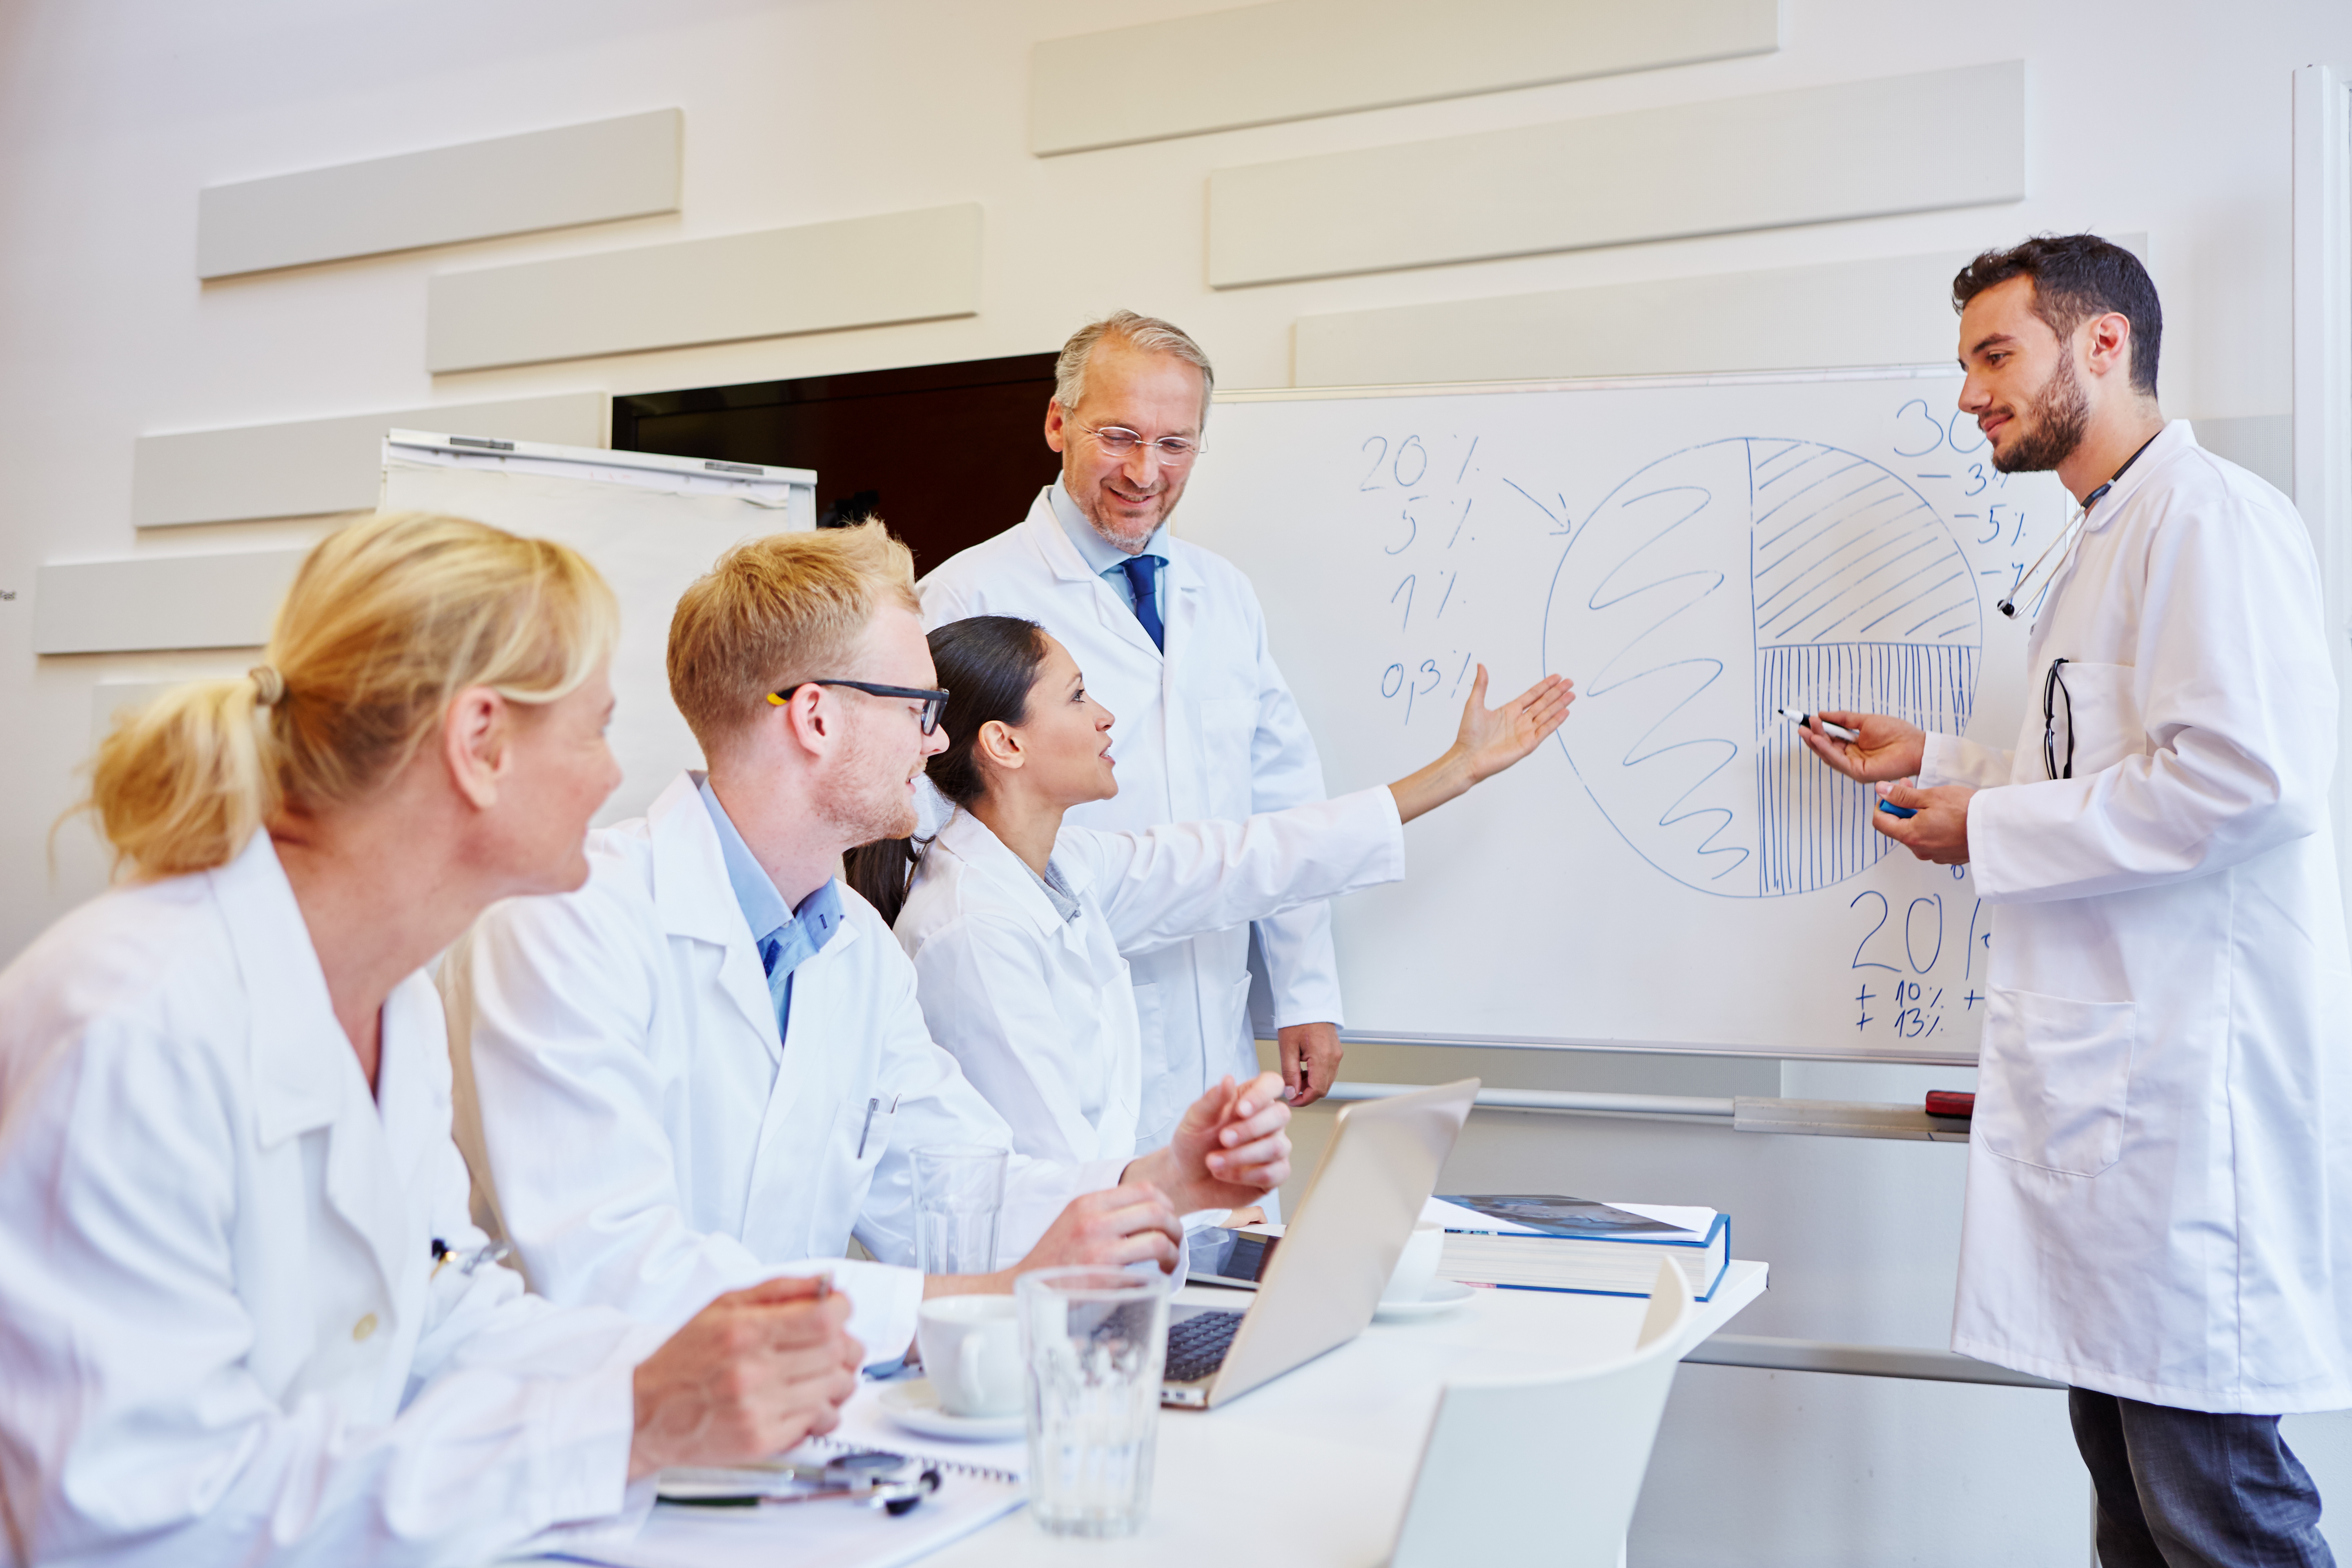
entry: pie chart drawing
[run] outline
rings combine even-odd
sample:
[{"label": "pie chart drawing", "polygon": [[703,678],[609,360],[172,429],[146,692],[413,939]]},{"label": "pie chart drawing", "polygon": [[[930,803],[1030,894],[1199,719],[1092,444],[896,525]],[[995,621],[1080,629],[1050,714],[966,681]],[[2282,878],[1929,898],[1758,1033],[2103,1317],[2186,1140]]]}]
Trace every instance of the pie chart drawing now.
[{"label": "pie chart drawing", "polygon": [[1579,779],[1619,835],[1653,867],[1696,890],[1726,897],[1776,897],[1828,888],[1875,863],[1893,844],[1871,826],[1875,792],[1835,774],[1806,751],[1779,710],[1853,710],[1897,714],[1930,731],[1964,734],[1982,659],[1984,631],[1974,573],[1946,521],[1906,481],[1874,460],[1821,442],[1743,436],[1695,446],[1654,461],[1619,484],[1571,533],[1547,598],[1543,667],[1576,679],[1580,700],[1557,736]]}]

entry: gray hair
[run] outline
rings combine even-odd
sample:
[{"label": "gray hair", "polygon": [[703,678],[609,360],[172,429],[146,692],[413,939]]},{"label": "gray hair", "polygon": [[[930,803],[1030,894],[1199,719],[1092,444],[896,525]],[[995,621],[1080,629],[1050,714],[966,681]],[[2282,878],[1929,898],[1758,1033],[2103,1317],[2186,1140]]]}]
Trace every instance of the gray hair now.
[{"label": "gray hair", "polygon": [[1203,377],[1202,419],[1204,426],[1215,377],[1209,359],[1194,340],[1171,322],[1122,309],[1081,328],[1068,339],[1058,354],[1055,368],[1055,397],[1066,413],[1075,410],[1083,397],[1087,367],[1095,346],[1107,336],[1143,352],[1171,355],[1197,368]]}]

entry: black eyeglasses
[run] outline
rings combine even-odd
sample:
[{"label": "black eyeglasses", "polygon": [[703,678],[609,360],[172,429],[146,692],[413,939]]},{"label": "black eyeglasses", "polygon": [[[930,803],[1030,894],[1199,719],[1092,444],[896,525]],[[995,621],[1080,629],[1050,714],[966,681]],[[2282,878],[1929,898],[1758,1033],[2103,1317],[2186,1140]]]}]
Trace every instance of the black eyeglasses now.
[{"label": "black eyeglasses", "polygon": [[[2061,670],[2067,659],[2061,658],[2053,660],[2046,678],[2042,704],[2045,726],[2042,746],[2047,777],[2053,780],[2071,779],[2074,742],[2071,712],[2071,697],[2061,677]],[[2055,728],[2057,704],[2062,698],[2064,703],[2066,732],[2063,763],[2057,755]]]},{"label": "black eyeglasses", "polygon": [[901,699],[923,703],[919,717],[921,732],[926,735],[935,732],[950,693],[944,689],[916,689],[843,679],[819,679],[800,682],[781,691],[769,693],[768,701],[782,707],[802,686],[813,685],[845,688],[877,697]]}]

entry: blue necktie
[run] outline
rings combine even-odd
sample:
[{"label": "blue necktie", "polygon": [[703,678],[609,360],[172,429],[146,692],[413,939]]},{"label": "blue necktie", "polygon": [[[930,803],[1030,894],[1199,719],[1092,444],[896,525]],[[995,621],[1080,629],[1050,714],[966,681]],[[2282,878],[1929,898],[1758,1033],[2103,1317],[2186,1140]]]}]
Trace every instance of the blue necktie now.
[{"label": "blue necktie", "polygon": [[1143,554],[1132,557],[1120,563],[1132,590],[1135,614],[1156,647],[1164,652],[1164,626],[1155,599],[1155,571],[1165,560],[1156,555]]}]

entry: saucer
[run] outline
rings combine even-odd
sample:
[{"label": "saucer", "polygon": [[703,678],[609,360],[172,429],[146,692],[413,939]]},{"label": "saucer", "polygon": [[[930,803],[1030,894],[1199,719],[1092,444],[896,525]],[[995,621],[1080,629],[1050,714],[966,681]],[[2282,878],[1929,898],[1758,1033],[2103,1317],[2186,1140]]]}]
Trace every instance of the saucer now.
[{"label": "saucer", "polygon": [[999,1416],[960,1416],[940,1408],[936,1392],[927,1378],[884,1384],[878,1400],[886,1413],[899,1425],[922,1436],[956,1440],[999,1440],[1022,1436],[1025,1432],[1024,1416],[1019,1412]]},{"label": "saucer", "polygon": [[1420,1300],[1406,1302],[1381,1302],[1375,1310],[1374,1320],[1384,1321],[1417,1321],[1454,1310],[1473,1299],[1477,1293],[1475,1288],[1454,1281],[1440,1279],[1432,1282]]}]

